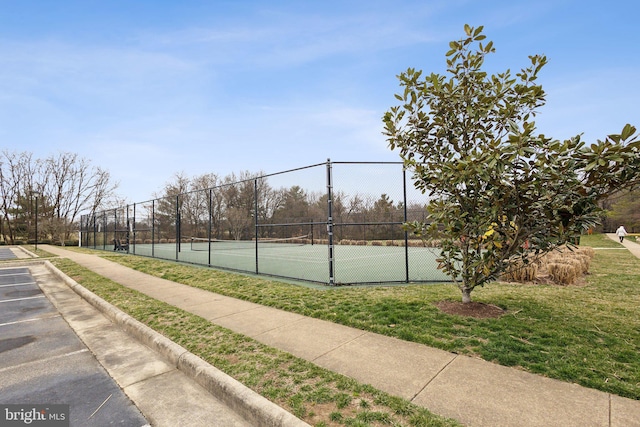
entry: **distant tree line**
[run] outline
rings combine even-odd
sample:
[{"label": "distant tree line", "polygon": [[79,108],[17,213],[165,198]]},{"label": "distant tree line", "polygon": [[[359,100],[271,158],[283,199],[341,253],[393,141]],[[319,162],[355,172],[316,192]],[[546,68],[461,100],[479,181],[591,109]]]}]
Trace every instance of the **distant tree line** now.
[{"label": "distant tree line", "polygon": [[91,165],[90,161],[75,154],[63,152],[43,158],[36,158],[30,152],[12,152],[5,150],[0,153],[0,234],[4,244],[15,244],[33,242],[36,238],[36,220],[38,227],[38,238],[43,241],[62,244],[70,239],[76,239],[77,221],[81,212],[94,211],[104,208],[108,202],[114,199],[117,186],[112,180],[108,171]]},{"label": "distant tree line", "polygon": [[[175,174],[154,197],[154,218],[152,219],[150,202],[138,204],[135,221],[139,240],[149,240],[152,234],[143,232],[155,226],[155,239],[171,240],[176,238],[175,226],[179,209],[182,238],[194,237],[207,238],[211,227],[211,239],[249,240],[256,236],[256,212],[259,238],[272,238],[306,236],[312,233],[317,239],[326,237],[326,228],[328,205],[326,192],[308,191],[298,185],[276,188],[271,186],[264,172],[243,171],[238,174],[232,173],[223,177],[213,173],[204,174],[191,177],[181,173]],[[349,194],[338,190],[333,193],[332,208],[333,223],[337,225],[334,231],[337,240],[383,240],[404,238],[404,228],[397,224],[405,221],[404,200],[394,200],[387,194],[374,195],[361,193]],[[615,223],[624,218],[629,227],[640,225],[633,221],[633,207],[622,208],[622,201],[630,199],[626,206],[635,199],[630,195],[625,197],[618,196],[606,201],[612,208],[608,211]],[[423,203],[409,202],[406,211],[406,221],[429,222],[426,207],[428,201],[426,196]],[[123,224],[106,226],[123,231],[130,227]],[[119,220],[124,221],[125,213],[119,213]],[[113,219],[107,218],[108,224]]]},{"label": "distant tree line", "polygon": [[[245,171],[238,174],[234,173],[221,177],[213,173],[190,177],[177,173],[155,197],[153,220],[150,211],[150,202],[143,206],[137,205],[136,226],[137,230],[148,230],[154,225],[156,239],[175,239],[175,224],[179,211],[182,237],[208,237],[211,227],[211,238],[239,240],[253,239],[256,234],[256,217],[259,224],[258,237],[263,238],[294,237],[313,234],[316,239],[326,236],[326,225],[328,217],[328,197],[326,192],[307,191],[299,185],[277,188],[272,187],[262,172],[256,173]],[[353,194],[349,195],[342,191],[335,191],[332,196],[332,219],[337,226],[335,231],[336,239],[372,240],[383,239],[402,239],[404,234],[401,224],[405,219],[404,200],[395,201],[388,195]],[[409,220],[426,219],[425,204],[412,203],[407,208],[407,215]],[[402,188],[399,180],[398,189]]]},{"label": "distant tree line", "polygon": [[640,190],[636,189],[634,190],[624,190],[612,195],[604,201],[603,206],[606,211],[607,215],[602,224],[602,228],[604,232],[614,232],[619,225],[624,225],[627,231],[633,233],[640,233]]},{"label": "distant tree line", "polygon": [[[223,177],[213,173],[189,177],[181,173],[177,174],[156,195],[156,229],[165,231],[157,237],[173,238],[170,230],[175,227],[177,199],[179,202],[183,236],[208,237],[209,215],[213,239],[249,239],[255,236],[255,214],[259,223],[266,226],[259,229],[259,237],[289,237],[308,234],[312,226],[296,224],[318,223],[314,229],[316,238],[321,238],[327,231],[321,224],[327,221],[327,193],[308,191],[298,185],[273,189],[262,171],[255,173],[245,171],[238,174],[233,173]],[[3,150],[0,154],[0,234],[3,244],[17,244],[35,241],[36,209],[37,211],[39,240],[61,244],[75,240],[80,214],[99,212],[107,208],[124,204],[116,193],[118,185],[114,183],[108,171],[92,165],[90,160],[73,153],[63,152],[36,159],[32,153]],[[401,227],[390,224],[404,221],[404,200],[393,200],[390,195],[353,194],[337,191],[333,193],[332,210],[336,239],[370,240],[401,239],[404,233]],[[604,201],[608,216],[603,225],[606,232],[615,229],[620,222],[630,231],[640,231],[638,191],[618,194]],[[427,221],[426,196],[424,203],[410,202],[406,209],[408,221]],[[152,227],[151,220],[139,209],[137,226],[141,229]],[[268,227],[269,224],[290,224],[284,227]],[[254,200],[257,187],[258,201]]]}]

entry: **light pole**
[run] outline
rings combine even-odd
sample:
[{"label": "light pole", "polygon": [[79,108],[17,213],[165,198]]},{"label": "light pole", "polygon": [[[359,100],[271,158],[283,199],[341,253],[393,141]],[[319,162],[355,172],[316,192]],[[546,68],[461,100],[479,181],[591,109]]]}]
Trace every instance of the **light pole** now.
[{"label": "light pole", "polygon": [[38,199],[40,195],[40,193],[36,191],[32,193],[35,197],[35,251],[37,251],[38,239]]}]

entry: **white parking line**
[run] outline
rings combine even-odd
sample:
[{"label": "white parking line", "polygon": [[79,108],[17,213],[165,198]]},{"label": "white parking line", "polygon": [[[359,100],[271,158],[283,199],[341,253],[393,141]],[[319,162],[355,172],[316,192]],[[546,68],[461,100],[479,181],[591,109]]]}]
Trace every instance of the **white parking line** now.
[{"label": "white parking line", "polygon": [[26,300],[32,299],[45,298],[45,296],[44,295],[41,295],[37,296],[29,297],[13,299],[5,300],[0,300],[0,303],[11,302]]},{"label": "white parking line", "polygon": [[9,322],[0,324],[0,327],[5,326],[30,322],[42,320],[47,320],[58,317],[62,317],[60,316],[62,315],[58,314],[56,315],[48,316],[29,319],[12,322]]},{"label": "white parking line", "polygon": [[24,283],[18,283],[14,284],[0,285],[0,288],[4,287],[19,286],[32,285],[36,285],[36,282],[28,282]]},{"label": "white parking line", "polygon": [[40,359],[4,368],[0,368],[0,373],[10,370],[15,369],[26,366],[35,364],[39,364],[47,362],[65,357],[72,356],[78,354],[84,353],[89,351],[87,348],[64,354],[43,359]]}]

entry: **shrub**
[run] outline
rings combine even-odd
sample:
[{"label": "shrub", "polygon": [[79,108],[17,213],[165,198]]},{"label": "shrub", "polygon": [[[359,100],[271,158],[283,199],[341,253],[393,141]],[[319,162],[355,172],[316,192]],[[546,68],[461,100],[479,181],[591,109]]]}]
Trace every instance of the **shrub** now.
[{"label": "shrub", "polygon": [[512,282],[531,282],[535,280],[538,272],[538,264],[534,262],[531,262],[527,264],[522,263],[516,264],[501,276],[501,280]]},{"label": "shrub", "polygon": [[569,285],[575,283],[576,279],[576,271],[574,266],[564,263],[548,263],[546,267],[549,274],[551,278],[555,283],[563,285]]},{"label": "shrub", "polygon": [[521,283],[549,280],[554,283],[560,285],[568,285],[573,284],[584,275],[588,273],[591,261],[595,255],[595,250],[590,247],[569,247],[565,246],[546,254],[535,262],[531,262],[526,265],[519,261],[517,262],[501,276],[501,280]]}]

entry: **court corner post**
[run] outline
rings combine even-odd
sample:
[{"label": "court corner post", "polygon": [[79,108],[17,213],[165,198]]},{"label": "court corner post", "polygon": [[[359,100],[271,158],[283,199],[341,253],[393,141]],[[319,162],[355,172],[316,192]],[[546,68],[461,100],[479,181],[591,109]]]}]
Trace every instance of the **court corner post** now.
[{"label": "court corner post", "polygon": [[329,273],[329,286],[335,286],[334,269],[334,246],[333,237],[332,196],[332,164],[329,157],[327,160],[327,199],[328,207],[327,205],[328,213],[327,227],[328,241],[328,251]]}]

